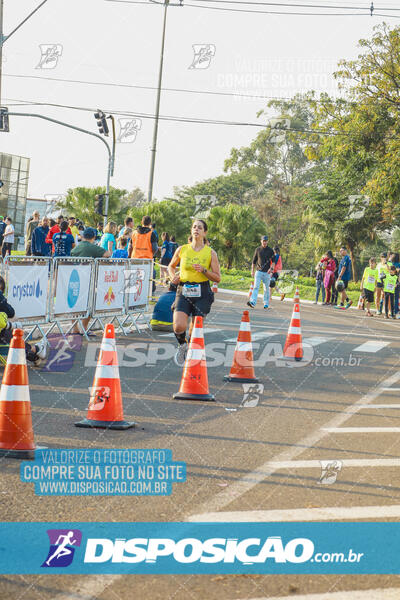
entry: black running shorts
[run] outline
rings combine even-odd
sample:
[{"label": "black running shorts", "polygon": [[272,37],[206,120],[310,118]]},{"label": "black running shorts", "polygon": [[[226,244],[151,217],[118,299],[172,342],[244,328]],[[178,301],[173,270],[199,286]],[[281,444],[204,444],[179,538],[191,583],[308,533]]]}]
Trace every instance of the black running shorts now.
[{"label": "black running shorts", "polygon": [[182,294],[183,283],[179,284],[177,288],[177,292],[175,301],[172,306],[173,311],[174,310],[183,312],[189,316],[200,316],[205,317],[210,312],[211,306],[214,301],[214,294],[211,290],[209,281],[200,283],[201,291],[201,296],[197,298],[188,298]]}]

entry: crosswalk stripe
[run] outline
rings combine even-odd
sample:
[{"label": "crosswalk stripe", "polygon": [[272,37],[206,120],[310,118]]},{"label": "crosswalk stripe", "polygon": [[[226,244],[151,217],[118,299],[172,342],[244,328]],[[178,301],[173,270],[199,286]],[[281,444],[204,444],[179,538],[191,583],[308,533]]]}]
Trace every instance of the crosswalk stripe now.
[{"label": "crosswalk stripe", "polygon": [[[316,593],[306,594],[275,597],[273,600],[378,600],[398,600],[400,597],[400,587],[396,588],[383,588],[364,590],[355,590],[334,592]],[[270,600],[272,597],[254,598],[249,599],[246,595],[246,600]]]},{"label": "crosswalk stripe", "polygon": [[331,433],[400,433],[400,427],[341,427],[337,428],[324,428],[321,430]]},{"label": "crosswalk stripe", "polygon": [[354,349],[353,351],[364,352],[369,353],[373,353],[377,352],[389,344],[391,342],[378,341],[370,340],[366,342],[355,348]]},{"label": "crosswalk stripe", "polygon": [[311,337],[309,338],[305,338],[303,341],[309,345],[314,347],[327,342],[336,339],[333,337]]},{"label": "crosswalk stripe", "polygon": [[398,409],[400,408],[400,404],[394,403],[392,404],[380,404],[362,405],[361,404],[360,409],[382,409],[391,408]]},{"label": "crosswalk stripe", "polygon": [[190,522],[280,522],[303,521],[325,521],[351,519],[351,520],[385,518],[396,517],[400,517],[400,505],[387,505],[379,506],[359,506],[345,507],[341,506],[309,508],[280,509],[245,511],[213,512],[190,515],[186,520]]}]

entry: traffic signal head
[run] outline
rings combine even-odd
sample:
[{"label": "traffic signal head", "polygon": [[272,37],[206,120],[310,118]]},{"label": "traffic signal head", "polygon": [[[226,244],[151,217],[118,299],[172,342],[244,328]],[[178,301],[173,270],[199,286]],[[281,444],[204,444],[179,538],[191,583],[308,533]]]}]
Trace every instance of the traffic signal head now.
[{"label": "traffic signal head", "polygon": [[95,196],[95,213],[100,215],[103,216],[104,196],[104,194],[99,194]]},{"label": "traffic signal head", "polygon": [[108,136],[109,132],[108,124],[107,123],[105,113],[100,110],[93,114],[97,122],[97,125],[99,129],[99,133]]},{"label": "traffic signal head", "polygon": [[8,108],[4,107],[0,107],[0,132],[9,132],[9,123]]}]

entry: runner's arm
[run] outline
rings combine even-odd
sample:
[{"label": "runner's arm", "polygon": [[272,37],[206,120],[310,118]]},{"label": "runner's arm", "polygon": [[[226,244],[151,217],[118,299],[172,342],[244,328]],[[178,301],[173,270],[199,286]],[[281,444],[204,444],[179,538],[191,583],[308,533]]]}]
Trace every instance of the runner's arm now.
[{"label": "runner's arm", "polygon": [[180,282],[180,278],[179,274],[176,274],[176,268],[178,265],[180,261],[180,255],[181,247],[178,247],[174,254],[174,255],[170,262],[168,266],[168,273],[171,280],[171,283],[175,285],[179,283]]}]

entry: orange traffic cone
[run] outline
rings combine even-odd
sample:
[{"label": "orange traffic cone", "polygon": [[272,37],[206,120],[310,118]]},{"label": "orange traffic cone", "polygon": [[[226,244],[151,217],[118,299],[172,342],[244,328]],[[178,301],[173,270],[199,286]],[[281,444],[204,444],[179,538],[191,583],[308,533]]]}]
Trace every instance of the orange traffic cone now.
[{"label": "orange traffic cone", "polygon": [[294,306],[291,321],[288,332],[283,352],[283,356],[286,358],[293,358],[297,361],[300,361],[303,357],[303,351],[301,330],[300,317],[300,311],[299,304],[295,302]]},{"label": "orange traffic cone", "polygon": [[295,304],[296,303],[299,304],[300,302],[300,300],[299,289],[297,285],[296,288],[293,300]]},{"label": "orange traffic cone", "polygon": [[205,401],[214,401],[215,397],[209,393],[208,380],[203,331],[203,318],[196,315],[184,368],[181,381],[179,392],[173,395],[174,399],[198,400]]},{"label": "orange traffic cone", "polygon": [[35,448],[32,422],[28,375],[26,363],[25,346],[22,329],[16,329],[13,333],[0,391],[0,456],[6,456],[12,458],[30,459],[34,458]]},{"label": "orange traffic cone", "polygon": [[253,353],[252,349],[249,311],[245,310],[243,313],[234,354],[233,361],[229,375],[223,377],[225,381],[233,381],[246,383],[259,382],[255,375],[253,363]]},{"label": "orange traffic cone", "polygon": [[215,283],[214,281],[211,289],[213,293],[217,293],[218,291],[218,286],[216,282]]},{"label": "orange traffic cone", "polygon": [[250,287],[248,295],[248,298],[250,298],[252,294],[254,287],[254,283],[252,280]]},{"label": "orange traffic cone", "polygon": [[135,426],[135,422],[128,422],[124,420],[120,379],[116,347],[114,325],[108,324],[105,328],[90,396],[87,417],[74,425],[78,427],[117,429],[118,430],[127,429]]}]

